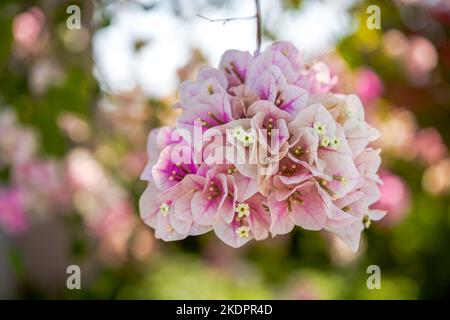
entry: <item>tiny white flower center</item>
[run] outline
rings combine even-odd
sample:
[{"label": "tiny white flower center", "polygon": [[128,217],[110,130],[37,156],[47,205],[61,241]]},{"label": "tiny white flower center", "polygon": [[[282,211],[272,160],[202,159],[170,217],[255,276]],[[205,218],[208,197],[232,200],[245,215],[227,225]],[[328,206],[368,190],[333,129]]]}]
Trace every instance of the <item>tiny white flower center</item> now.
[{"label": "tiny white flower center", "polygon": [[250,208],[248,204],[246,203],[238,203],[235,208],[235,212],[236,212],[239,219],[243,218],[244,217],[248,217],[250,213]]},{"label": "tiny white flower center", "polygon": [[246,130],[241,127],[243,126],[239,126],[233,129],[232,130],[232,136],[238,140],[240,140],[243,135],[244,135],[245,131]]},{"label": "tiny white flower center", "polygon": [[245,131],[244,135],[241,137],[240,141],[247,147],[253,144],[255,139],[254,135],[251,129],[246,131]]},{"label": "tiny white flower center", "polygon": [[318,133],[316,134],[322,135],[326,133],[327,126],[319,121],[315,122],[313,126],[315,130]]},{"label": "tiny white flower center", "polygon": [[160,209],[159,211],[163,216],[167,216],[169,214],[170,210],[170,206],[165,202],[160,205]]},{"label": "tiny white flower center", "polygon": [[231,131],[231,136],[235,139],[242,143],[243,145],[247,147],[254,143],[255,139],[255,135],[251,129],[246,130],[241,126],[240,126],[233,128]]},{"label": "tiny white flower center", "polygon": [[330,145],[330,141],[331,142],[329,137],[327,136],[323,136],[322,140],[321,141],[321,146],[326,147],[328,147]]},{"label": "tiny white flower center", "polygon": [[250,231],[250,227],[246,226],[240,226],[240,227],[236,229],[236,234],[241,238],[248,238],[249,236]]},{"label": "tiny white flower center", "polygon": [[336,149],[340,146],[340,142],[339,138],[335,136],[335,137],[332,138],[330,142],[330,146],[335,149]]}]

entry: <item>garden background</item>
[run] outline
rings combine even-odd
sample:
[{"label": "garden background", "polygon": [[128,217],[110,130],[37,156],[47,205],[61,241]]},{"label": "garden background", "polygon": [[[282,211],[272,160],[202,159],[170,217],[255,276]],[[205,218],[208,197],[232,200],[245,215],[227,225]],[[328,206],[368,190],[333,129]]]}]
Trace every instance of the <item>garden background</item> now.
[{"label": "garden background", "polygon": [[[212,19],[254,15],[254,1],[181,0],[79,1],[46,0],[22,1],[1,0],[0,5],[0,298],[213,299],[391,299],[444,298],[450,294],[450,163],[448,148],[450,140],[450,3],[445,0],[358,1],[354,0],[261,0],[263,24],[263,48],[275,40],[290,40],[303,51],[308,59],[324,58],[339,79],[336,91],[358,94],[364,103],[370,123],[380,130],[381,138],[373,145],[382,149],[382,198],[378,207],[388,211],[387,216],[364,232],[360,250],[354,255],[336,238],[326,234],[297,229],[291,234],[249,244],[239,249],[230,248],[210,234],[170,243],[154,239],[152,230],[140,220],[137,206],[139,197],[147,184],[138,178],[147,160],[146,139],[152,127],[174,124],[178,112],[170,107],[177,100],[177,86],[181,81],[193,78],[201,65],[217,66],[221,55],[226,49],[255,50],[255,21],[250,19],[235,20],[224,24],[200,18],[197,13]],[[66,267],[77,264],[82,269],[81,290],[68,290]],[[369,290],[366,285],[369,265],[378,265],[381,270],[381,290]],[[367,28],[368,7],[375,4],[381,8],[381,30]],[[81,10],[81,29],[69,29],[67,7],[76,4]]]}]

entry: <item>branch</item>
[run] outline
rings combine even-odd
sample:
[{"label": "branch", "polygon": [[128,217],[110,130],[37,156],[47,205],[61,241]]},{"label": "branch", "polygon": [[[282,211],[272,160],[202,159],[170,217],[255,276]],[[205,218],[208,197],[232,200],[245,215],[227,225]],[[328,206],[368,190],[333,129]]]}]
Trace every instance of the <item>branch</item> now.
[{"label": "branch", "polygon": [[262,35],[261,37],[262,30],[261,17],[260,0],[255,0],[256,11],[257,29],[257,36],[256,34],[257,39],[257,43],[256,54],[259,54],[261,45],[261,41]]},{"label": "branch", "polygon": [[257,15],[250,16],[244,17],[237,17],[218,19],[212,19],[207,17],[200,14],[195,15],[210,22],[223,22],[223,26],[224,25],[228,22],[238,20],[248,20],[257,18]]},{"label": "branch", "polygon": [[261,12],[260,4],[260,0],[255,0],[256,12],[256,14],[251,16],[243,17],[221,18],[223,19],[212,19],[207,17],[200,14],[195,15],[210,22],[222,22],[224,26],[227,23],[231,21],[240,20],[244,20],[255,19],[256,17],[256,25],[257,23],[256,30],[256,54],[259,54],[261,46],[262,31]]}]

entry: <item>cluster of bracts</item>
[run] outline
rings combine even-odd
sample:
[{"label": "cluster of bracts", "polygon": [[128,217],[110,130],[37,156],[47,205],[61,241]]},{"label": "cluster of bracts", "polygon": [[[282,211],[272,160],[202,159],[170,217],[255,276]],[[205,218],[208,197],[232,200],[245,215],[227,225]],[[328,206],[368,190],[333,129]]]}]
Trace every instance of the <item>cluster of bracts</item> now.
[{"label": "cluster of bracts", "polygon": [[368,147],[369,143],[379,137],[379,132],[365,122],[364,108],[357,96],[337,94],[330,91],[336,81],[325,64],[321,62],[306,65],[300,52],[290,42],[276,42],[261,53],[253,55],[247,52],[231,50],[224,53],[218,69],[205,67],[200,70],[196,81],[186,81],[179,87],[179,102],[174,106],[183,110],[175,127],[165,127],[153,130],[150,134],[148,144],[149,161],[142,175],[149,185],[140,199],[140,214],[145,223],[155,229],[155,236],[166,241],[179,240],[191,235],[199,235],[213,230],[218,237],[230,246],[239,247],[252,239],[261,240],[292,231],[295,225],[307,230],[327,230],[342,238],[354,252],[358,249],[361,233],[370,223],[383,217],[384,212],[370,208],[380,197],[379,188],[380,180],[377,173],[381,161],[379,151]]}]

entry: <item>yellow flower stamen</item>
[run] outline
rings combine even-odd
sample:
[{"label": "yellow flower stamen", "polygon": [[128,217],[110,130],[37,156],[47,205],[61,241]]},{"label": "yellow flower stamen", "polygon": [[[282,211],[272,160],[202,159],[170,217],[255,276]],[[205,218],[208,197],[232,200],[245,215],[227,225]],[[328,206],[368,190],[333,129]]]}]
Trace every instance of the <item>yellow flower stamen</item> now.
[{"label": "yellow flower stamen", "polygon": [[364,226],[366,229],[370,227],[371,221],[369,216],[367,215],[366,214],[363,218],[363,222]]}]

